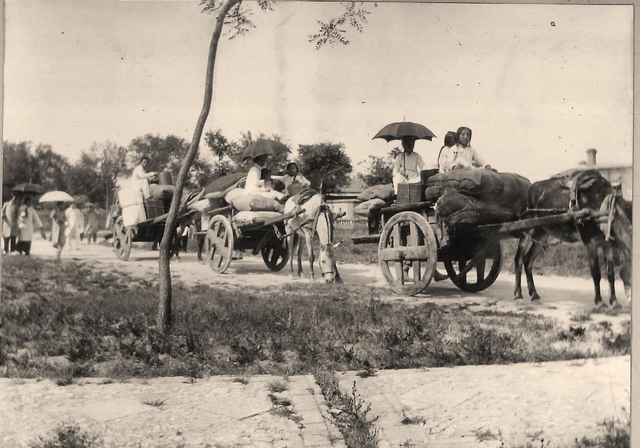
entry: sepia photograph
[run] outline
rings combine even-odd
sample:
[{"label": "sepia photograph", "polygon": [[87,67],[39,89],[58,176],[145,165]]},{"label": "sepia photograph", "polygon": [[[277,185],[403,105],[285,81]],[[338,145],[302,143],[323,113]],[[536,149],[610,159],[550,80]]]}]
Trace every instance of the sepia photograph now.
[{"label": "sepia photograph", "polygon": [[234,0],[5,0],[2,6],[2,246],[0,284],[0,448],[464,447],[541,448],[631,447],[631,392],[635,15],[634,4],[467,3]]}]

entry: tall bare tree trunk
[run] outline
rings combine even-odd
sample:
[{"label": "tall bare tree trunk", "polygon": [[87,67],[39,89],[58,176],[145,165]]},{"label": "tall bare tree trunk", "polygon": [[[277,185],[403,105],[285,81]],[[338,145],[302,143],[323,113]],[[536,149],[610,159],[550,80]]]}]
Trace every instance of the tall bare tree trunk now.
[{"label": "tall bare tree trunk", "polygon": [[176,182],[176,186],[160,247],[159,262],[159,288],[160,296],[156,323],[158,327],[165,331],[171,327],[172,321],[172,291],[170,265],[170,246],[177,221],[177,212],[181,203],[182,196],[188,173],[197,155],[203,130],[211,108],[213,89],[214,70],[218,45],[224,23],[225,18],[232,7],[241,0],[227,0],[220,9],[210,43],[205,83],[205,89],[203,105],[194,132],[189,149],[180,169]]}]

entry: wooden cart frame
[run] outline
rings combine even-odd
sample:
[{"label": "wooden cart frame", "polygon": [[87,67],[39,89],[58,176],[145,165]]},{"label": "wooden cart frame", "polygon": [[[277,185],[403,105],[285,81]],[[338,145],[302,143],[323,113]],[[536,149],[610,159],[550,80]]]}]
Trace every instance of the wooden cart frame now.
[{"label": "wooden cart frame", "polygon": [[[369,235],[351,238],[355,244],[377,243],[379,263],[382,273],[396,294],[415,295],[425,290],[433,279],[442,280],[449,278],[459,289],[470,292],[479,292],[491,286],[500,274],[502,258],[500,240],[514,237],[523,231],[542,226],[557,225],[577,220],[598,218],[600,215],[588,210],[560,213],[550,216],[512,221],[506,223],[474,226],[456,235],[448,235],[442,223],[437,220],[434,208],[434,202],[428,201],[405,205],[393,205],[371,212],[369,216]],[[437,272],[436,267],[438,262],[443,262],[447,275]]]},{"label": "wooden cart frame", "polygon": [[205,235],[205,246],[206,262],[214,272],[223,273],[227,270],[236,252],[251,251],[252,256],[261,254],[266,266],[272,271],[279,271],[283,269],[289,260],[289,254],[284,221],[303,213],[305,209],[300,209],[274,218],[261,220],[246,224],[236,224],[233,218],[237,211],[231,206],[203,211],[209,218],[208,230],[197,233]]}]

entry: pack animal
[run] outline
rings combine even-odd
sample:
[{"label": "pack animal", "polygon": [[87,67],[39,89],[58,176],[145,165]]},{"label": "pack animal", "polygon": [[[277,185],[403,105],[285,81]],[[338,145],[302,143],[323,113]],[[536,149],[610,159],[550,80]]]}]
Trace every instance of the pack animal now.
[{"label": "pack animal", "polygon": [[[623,250],[627,255],[627,266],[622,265],[621,274],[626,288],[630,289],[631,230],[628,219],[621,215],[622,207],[614,207],[611,223],[612,240],[608,241],[596,220],[587,219],[560,225],[552,225],[534,228],[524,233],[519,239],[515,260],[515,285],[514,296],[515,300],[522,300],[521,273],[524,266],[529,291],[532,302],[541,299],[535,288],[532,271],[535,260],[542,251],[550,238],[554,237],[561,241],[570,242],[582,241],[587,249],[589,264],[595,292],[594,302],[597,306],[603,303],[600,288],[601,273],[597,249],[602,248],[606,266],[606,272],[610,287],[610,306],[617,306],[615,290],[615,250]],[[554,178],[533,183],[527,193],[527,206],[530,212],[525,218],[540,217],[576,209],[588,209],[598,213],[606,198],[613,194],[612,185],[595,170],[587,170],[575,174],[571,179],[563,178]]]},{"label": "pack animal", "polygon": [[[304,237],[309,259],[310,274],[311,278],[315,278],[314,267],[315,256],[313,246],[313,237],[317,234],[320,245],[320,251],[318,262],[321,272],[326,282],[342,282],[336,265],[334,249],[339,243],[333,244],[333,215],[329,207],[325,204],[323,195],[313,190],[304,190],[291,198],[285,202],[284,213],[288,213],[299,207],[303,208],[305,212],[286,221],[285,225],[288,241],[291,275],[300,277],[302,273],[302,256],[301,237]],[[298,261],[298,269],[294,274],[294,254]],[[305,195],[308,199],[303,203],[300,199]]]}]

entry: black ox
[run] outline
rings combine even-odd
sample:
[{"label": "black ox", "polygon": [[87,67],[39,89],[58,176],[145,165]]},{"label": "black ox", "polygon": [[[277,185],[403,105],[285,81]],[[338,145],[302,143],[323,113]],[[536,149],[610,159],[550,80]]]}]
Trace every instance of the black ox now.
[{"label": "black ox", "polygon": [[625,285],[625,292],[629,301],[631,300],[631,205],[615,194],[611,184],[595,170],[580,171],[570,178],[554,178],[533,183],[527,193],[527,206],[529,213],[524,217],[529,218],[546,216],[564,211],[589,209],[595,213],[607,214],[599,220],[593,219],[585,219],[560,225],[551,225],[532,229],[526,232],[520,237],[515,258],[515,300],[522,300],[521,273],[523,265],[532,302],[540,299],[534,284],[532,270],[536,257],[541,253],[551,236],[563,241],[570,242],[582,241],[587,249],[591,274],[594,283],[595,295],[594,301],[597,306],[603,304],[600,289],[601,274],[598,253],[598,249],[602,247],[606,268],[606,272],[610,287],[610,306],[618,306],[615,291],[615,264],[621,265],[620,275]]}]

